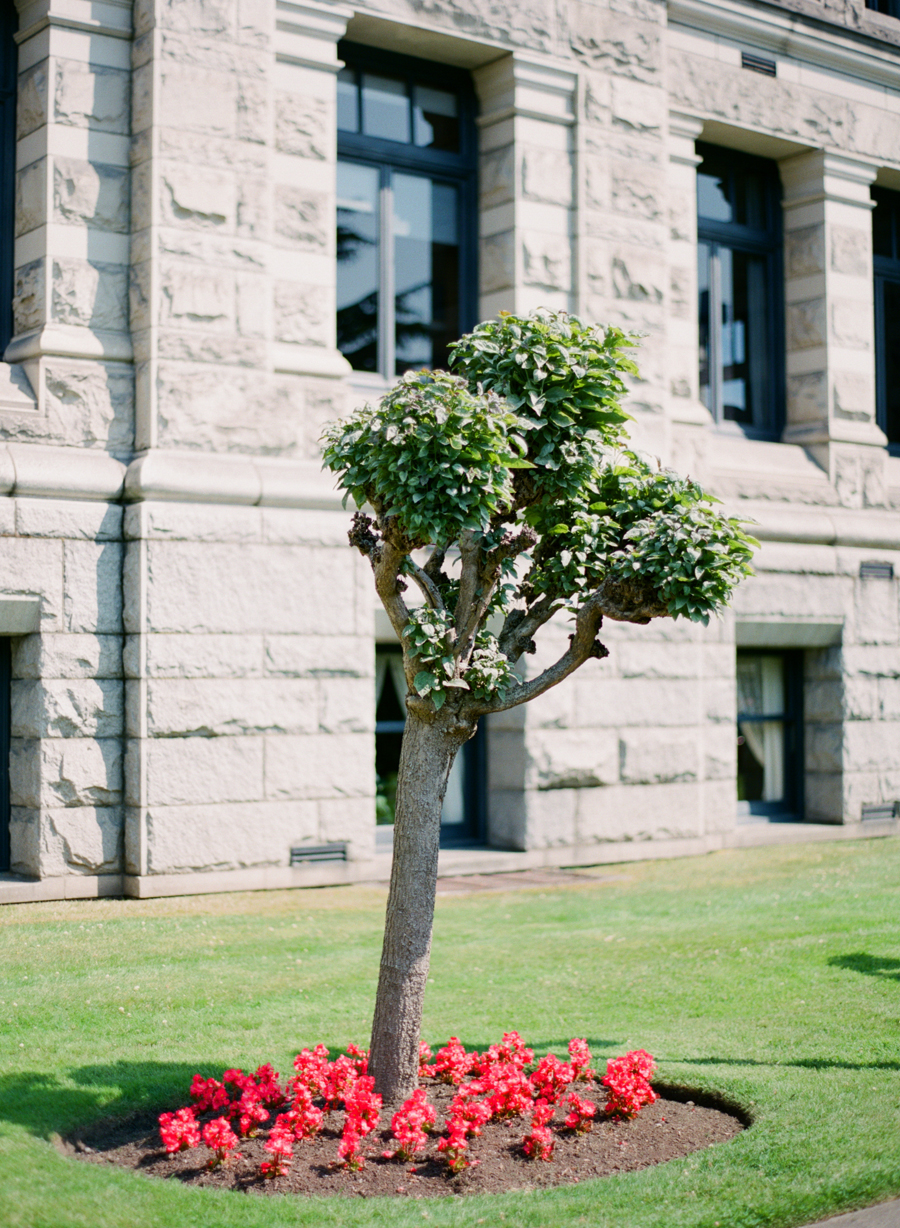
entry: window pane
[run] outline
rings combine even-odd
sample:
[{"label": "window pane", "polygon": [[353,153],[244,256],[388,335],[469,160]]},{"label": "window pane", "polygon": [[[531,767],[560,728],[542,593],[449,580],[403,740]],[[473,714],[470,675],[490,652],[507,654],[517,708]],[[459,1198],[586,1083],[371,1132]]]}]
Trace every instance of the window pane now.
[{"label": "window pane", "polygon": [[711,244],[699,242],[698,247],[699,334],[699,356],[700,362],[699,381],[700,387],[699,392],[702,403],[713,412],[714,408],[711,396],[710,383],[711,374],[710,369],[710,304]]},{"label": "window pane", "polygon": [[339,72],[337,86],[337,126],[340,131],[359,132],[359,120],[358,91],[356,79],[356,74],[352,69],[344,68]]},{"label": "window pane", "polygon": [[896,222],[897,210],[893,198],[900,195],[883,189],[872,188],[871,194],[875,204],[872,216],[873,220],[873,255],[895,259],[894,240],[894,233]]},{"label": "window pane", "polygon": [[878,355],[879,363],[883,365],[882,387],[884,392],[883,427],[891,443],[900,443],[900,282],[883,281],[882,285],[883,301],[883,335],[880,339],[883,351]]},{"label": "window pane", "polygon": [[355,369],[369,371],[377,370],[378,296],[378,207],[379,171],[375,168],[339,161],[337,168],[337,325],[338,347]]},{"label": "window pane", "polygon": [[443,829],[451,825],[461,827],[467,820],[464,789],[465,769],[464,747],[457,755],[450,772],[442,810],[441,825]]},{"label": "window pane", "polygon": [[392,180],[395,260],[396,374],[412,369],[446,365],[447,346],[454,341],[459,330],[459,294],[458,189],[451,185],[436,183],[424,177],[395,173]]},{"label": "window pane", "polygon": [[766,353],[766,272],[764,259],[721,246],[718,250],[721,302],[721,330],[722,418],[731,421],[762,424]]},{"label": "window pane", "polygon": [[698,213],[701,218],[728,223],[734,221],[728,178],[712,170],[705,170],[708,164],[704,161],[697,175],[698,201]]},{"label": "window pane", "polygon": [[[738,757],[738,796],[741,801],[779,802],[785,800],[785,718],[786,700],[785,661],[783,655],[739,655],[737,659]],[[760,720],[762,716],[776,719]]]},{"label": "window pane", "polygon": [[362,107],[363,133],[370,136],[406,143],[410,143],[410,111],[406,83],[401,80],[364,73],[362,79]]},{"label": "window pane", "polygon": [[459,150],[459,136],[458,101],[457,96],[450,92],[417,85],[414,90],[414,139],[417,146],[455,152]]}]

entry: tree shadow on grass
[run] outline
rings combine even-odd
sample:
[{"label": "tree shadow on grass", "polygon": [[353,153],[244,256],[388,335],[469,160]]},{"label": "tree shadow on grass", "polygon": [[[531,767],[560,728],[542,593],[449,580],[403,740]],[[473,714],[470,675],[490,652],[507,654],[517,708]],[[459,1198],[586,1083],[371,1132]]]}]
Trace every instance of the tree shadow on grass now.
[{"label": "tree shadow on grass", "polygon": [[841,968],[882,979],[900,981],[900,959],[885,957],[878,957],[862,952],[832,957],[827,961],[829,966]]},{"label": "tree shadow on grass", "polygon": [[670,1057],[659,1059],[687,1065],[712,1065],[781,1068],[802,1068],[820,1071],[830,1069],[854,1071],[869,1070],[900,1070],[900,1061],[882,1061],[867,1063],[856,1063],[847,1061],[813,1058],[788,1061],[767,1062],[749,1058],[732,1058],[709,1056],[700,1058]]}]

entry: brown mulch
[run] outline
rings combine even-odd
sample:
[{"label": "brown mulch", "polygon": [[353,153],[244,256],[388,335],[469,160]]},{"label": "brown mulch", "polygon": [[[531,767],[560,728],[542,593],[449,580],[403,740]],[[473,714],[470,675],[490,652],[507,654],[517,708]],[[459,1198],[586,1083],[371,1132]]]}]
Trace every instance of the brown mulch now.
[{"label": "brown mulch", "polygon": [[[241,1141],[242,1159],[212,1171],[203,1166],[210,1153],[205,1146],[168,1157],[160,1143],[156,1113],[135,1116],[126,1121],[99,1123],[61,1142],[62,1151],[75,1158],[93,1163],[117,1165],[152,1176],[179,1180],[191,1185],[231,1189],[245,1193],[359,1197],[402,1196],[418,1198],[546,1188],[646,1168],[731,1139],[749,1123],[737,1108],[716,1105],[699,1093],[687,1092],[694,1100],[680,1100],[678,1088],[657,1089],[666,1094],[630,1121],[599,1120],[589,1134],[577,1135],[561,1127],[565,1114],[560,1106],[551,1125],[557,1142],[550,1162],[527,1160],[521,1146],[528,1119],[488,1123],[480,1137],[470,1141],[470,1155],[479,1162],[453,1177],[437,1158],[436,1143],[442,1132],[443,1116],[456,1089],[427,1080],[429,1098],[439,1113],[428,1147],[413,1163],[381,1159],[381,1152],[391,1144],[389,1129],[379,1129],[364,1144],[365,1166],[359,1173],[333,1167],[344,1113],[330,1112],[320,1137],[295,1144],[293,1164],[285,1176],[266,1181],[258,1176],[259,1162],[271,1158],[263,1146],[265,1135]],[[602,1089],[582,1093],[603,1105]]]}]

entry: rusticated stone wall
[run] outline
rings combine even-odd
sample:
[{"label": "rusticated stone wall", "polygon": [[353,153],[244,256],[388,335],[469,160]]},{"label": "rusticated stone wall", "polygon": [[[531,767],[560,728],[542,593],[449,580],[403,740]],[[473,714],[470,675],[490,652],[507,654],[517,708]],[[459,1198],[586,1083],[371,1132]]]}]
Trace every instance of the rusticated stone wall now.
[{"label": "rusticated stone wall", "polygon": [[[787,0],[781,4],[660,0],[377,0],[354,7],[324,0],[37,0],[20,8],[15,336],[0,366],[0,634],[13,637],[12,869],[41,879],[124,875],[129,891],[194,890],[285,867],[291,845],[346,840],[353,875],[374,872],[373,656],[375,599],[369,574],[345,543],[347,517],[318,466],[320,429],[366,395],[334,345],[335,78],[341,37],[471,69],[480,106],[479,267],[481,315],[550,305],[644,334],[630,404],[635,442],[707,484],[738,514],[754,518],[763,541],[756,576],[740,590],[733,613],[706,629],[678,624],[603,628],[610,654],[531,706],[496,718],[488,730],[491,843],[583,860],[612,842],[661,841],[711,848],[735,828],[735,646],[794,648],[804,653],[806,817],[855,824],[866,807],[900,798],[900,639],[897,579],[859,577],[862,561],[900,562],[900,465],[875,424],[870,184],[900,187],[900,24],[853,1]],[[716,430],[697,394],[696,140],[774,158],[785,196],[786,434],[777,442]],[[563,650],[569,629],[561,617],[529,672]],[[774,78],[741,67],[744,50],[776,61]]]}]

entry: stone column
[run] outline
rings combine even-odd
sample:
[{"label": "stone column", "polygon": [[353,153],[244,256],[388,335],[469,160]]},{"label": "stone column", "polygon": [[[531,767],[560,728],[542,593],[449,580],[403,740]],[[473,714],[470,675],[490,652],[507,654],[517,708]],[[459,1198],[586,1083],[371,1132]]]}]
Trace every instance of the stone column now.
[{"label": "stone column", "polygon": [[875,422],[874,332],[870,185],[875,179],[876,166],[839,154],[815,151],[784,159],[779,163],[784,191],[784,243],[787,370],[787,421],[782,440],[807,447],[829,475],[843,504],[851,507],[884,504],[885,437]]},{"label": "stone column", "polygon": [[33,5],[20,0],[19,71],[14,316],[14,336],[4,355],[5,362],[28,376],[6,369],[1,407],[6,437],[127,454],[132,444],[132,347],[128,329],[129,191],[129,125],[131,6],[130,0],[111,0],[99,7],[84,0],[43,0]]},{"label": "stone column", "polygon": [[572,68],[514,53],[474,71],[473,75],[481,104],[480,205],[480,318],[492,317],[504,309],[524,314],[540,307],[573,311],[576,305],[575,244],[576,202],[574,128],[576,121],[577,74]]}]

